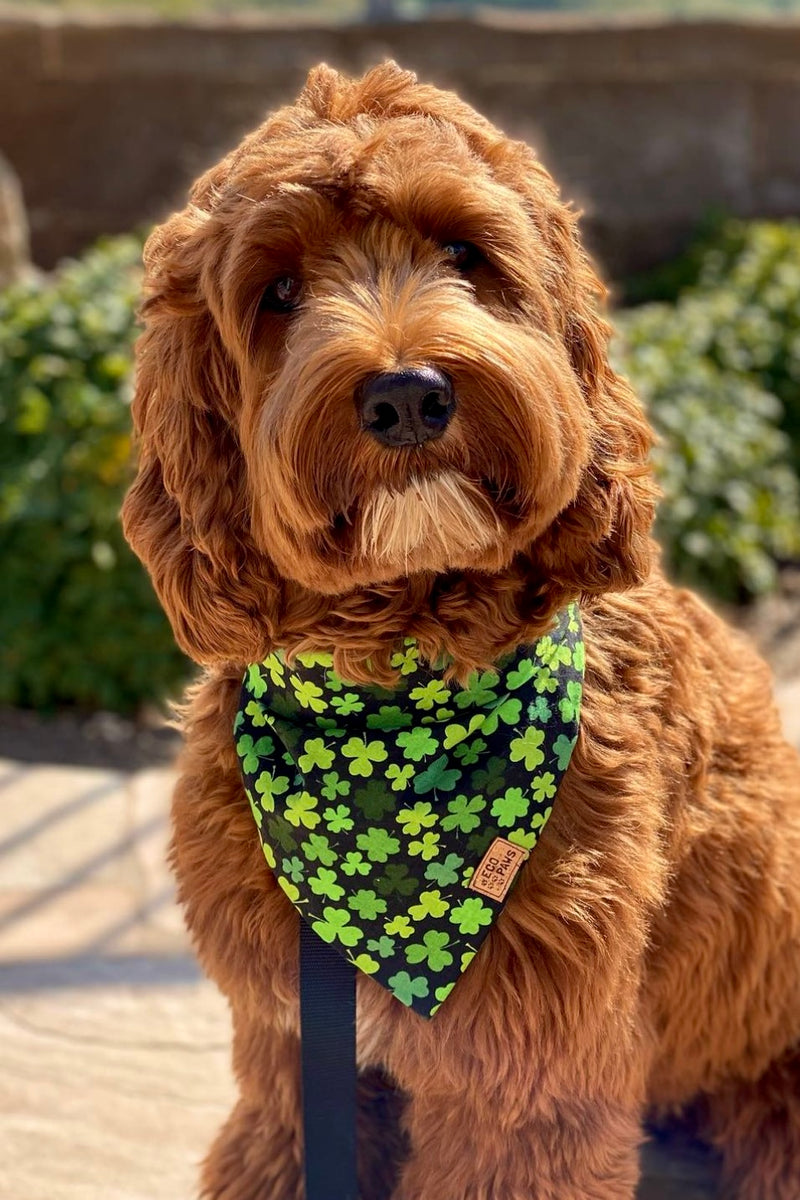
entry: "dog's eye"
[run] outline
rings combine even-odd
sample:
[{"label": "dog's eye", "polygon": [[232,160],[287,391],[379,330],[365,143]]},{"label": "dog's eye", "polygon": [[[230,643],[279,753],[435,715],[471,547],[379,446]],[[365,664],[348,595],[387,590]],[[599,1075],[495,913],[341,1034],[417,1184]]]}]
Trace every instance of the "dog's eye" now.
[{"label": "dog's eye", "polygon": [[466,270],[476,265],[480,257],[479,252],[475,246],[468,242],[454,240],[444,243],[442,248],[453,266],[460,270]]},{"label": "dog's eye", "polygon": [[298,306],[302,289],[302,282],[298,276],[285,275],[272,282],[263,292],[260,303],[260,308],[278,312],[289,312]]}]

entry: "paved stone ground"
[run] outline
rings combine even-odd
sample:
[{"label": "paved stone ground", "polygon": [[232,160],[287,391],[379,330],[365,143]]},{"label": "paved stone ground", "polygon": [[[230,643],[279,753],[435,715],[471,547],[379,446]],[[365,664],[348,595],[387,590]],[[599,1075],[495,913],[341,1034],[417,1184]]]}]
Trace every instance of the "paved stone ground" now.
[{"label": "paved stone ground", "polygon": [[[229,1022],[226,1006],[210,984],[201,979],[190,953],[164,862],[170,771],[157,769],[128,773],[98,768],[37,765],[7,757],[0,759],[0,1094],[0,1194],[6,1200],[191,1200],[199,1159],[232,1102],[233,1088],[228,1065]],[[678,1153],[656,1145],[650,1149],[643,1200],[700,1200],[714,1194],[705,1160],[689,1145]],[[779,694],[789,734],[800,744],[800,683],[782,682]]]}]

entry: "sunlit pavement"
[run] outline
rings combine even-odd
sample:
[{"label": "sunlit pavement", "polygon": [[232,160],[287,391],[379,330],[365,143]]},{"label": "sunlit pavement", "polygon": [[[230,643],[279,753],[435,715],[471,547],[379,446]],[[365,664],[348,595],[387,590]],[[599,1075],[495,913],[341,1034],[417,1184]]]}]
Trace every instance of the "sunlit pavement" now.
[{"label": "sunlit pavement", "polygon": [[[234,1091],[228,1066],[230,1031],[226,1004],[195,967],[165,865],[166,817],[171,780],[168,770],[150,770],[131,775],[88,768],[37,766],[0,759],[0,1156],[3,1200],[193,1200],[199,1159],[232,1103]],[[690,1157],[659,1166],[657,1151],[650,1154],[652,1180],[641,1191],[646,1200],[699,1200],[712,1194],[700,1181],[703,1169]],[[800,745],[800,681],[781,686],[779,697],[788,735]]]}]

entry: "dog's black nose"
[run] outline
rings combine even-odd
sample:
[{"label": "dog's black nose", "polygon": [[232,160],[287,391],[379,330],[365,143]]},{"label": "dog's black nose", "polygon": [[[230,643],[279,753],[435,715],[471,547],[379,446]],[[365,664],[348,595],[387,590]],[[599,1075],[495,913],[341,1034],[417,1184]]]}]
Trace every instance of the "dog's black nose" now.
[{"label": "dog's black nose", "polygon": [[429,366],[378,375],[364,384],[357,395],[357,402],[362,428],[382,443],[389,446],[418,445],[442,435],[451,419],[456,403],[451,383],[442,373]]}]

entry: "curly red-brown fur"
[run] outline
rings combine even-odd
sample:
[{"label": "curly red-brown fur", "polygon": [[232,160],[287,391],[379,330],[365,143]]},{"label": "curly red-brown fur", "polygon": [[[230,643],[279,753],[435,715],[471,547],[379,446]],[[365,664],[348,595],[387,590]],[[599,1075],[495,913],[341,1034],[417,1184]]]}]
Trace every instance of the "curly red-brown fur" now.
[{"label": "curly red-brown fur", "polygon": [[[458,677],[535,637],[567,600],[581,600],[588,656],[580,737],[549,825],[495,929],[434,1022],[417,1018],[366,977],[359,980],[359,1058],[363,1072],[362,1189],[367,1200],[632,1200],[644,1114],[694,1106],[723,1156],[725,1185],[736,1200],[797,1200],[800,1190],[800,767],[782,739],[765,669],[747,647],[693,596],[670,588],[653,566],[649,427],[630,389],[607,362],[608,327],[597,311],[603,292],[577,240],[575,218],[528,147],[508,140],[461,101],[388,64],[355,81],[318,67],[295,105],[281,110],[196,183],[188,207],[154,232],[146,248],[147,288],[134,415],[141,442],[140,472],[125,503],[126,534],[148,567],[182,646],[208,669],[185,709],[186,752],[173,806],[173,861],[201,963],[231,1000],[240,1101],[205,1163],[202,1194],[215,1200],[300,1200],[302,1192],[298,1093],[297,916],[265,865],[241,783],[231,732],[243,665],[276,648],[333,648],[338,671],[352,679],[392,683],[390,656],[400,637],[414,636],[427,659],[446,652]],[[430,364],[452,379],[459,406],[444,436],[420,446],[386,449],[360,427],[355,400],[366,379],[387,371]],[[454,537],[399,553],[369,506],[379,490],[391,497],[421,483],[442,501],[462,493],[485,536],[472,547]],[[386,1074],[403,1093],[402,1129],[389,1144],[368,1122]],[[272,284],[289,277],[304,284],[299,308],[280,314],[262,302]],[[452,240],[476,244],[481,257],[460,277],[442,248]]]}]

